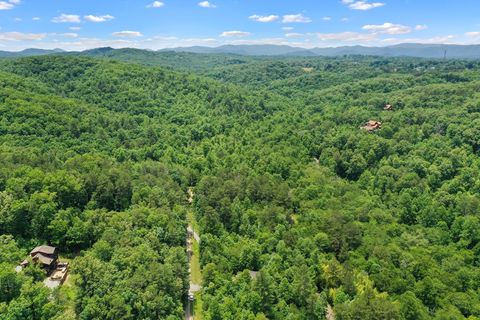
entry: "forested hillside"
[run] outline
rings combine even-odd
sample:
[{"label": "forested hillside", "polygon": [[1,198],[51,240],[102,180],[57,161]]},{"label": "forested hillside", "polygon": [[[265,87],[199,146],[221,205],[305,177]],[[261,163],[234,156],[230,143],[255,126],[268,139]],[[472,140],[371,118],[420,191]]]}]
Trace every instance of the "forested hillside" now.
[{"label": "forested hillside", "polygon": [[281,56],[273,57],[251,56],[228,54],[200,54],[184,52],[177,53],[166,51],[159,52],[135,49],[123,49],[99,48],[82,52],[65,53],[68,55],[83,56],[110,59],[150,66],[164,67],[177,70],[196,73],[222,82],[238,84],[255,89],[262,88],[285,95],[298,95],[306,92],[308,97],[315,90],[321,90],[333,86],[381,76],[389,77],[398,75],[421,76],[425,78],[440,79],[451,82],[452,73],[461,74],[465,71],[479,69],[479,60],[429,60],[418,58],[388,58],[354,55],[345,55],[341,57],[320,58],[316,57],[295,57]]},{"label": "forested hillside", "polygon": [[[188,210],[192,210],[201,230],[200,260],[203,278],[200,310],[202,319],[325,319],[327,311],[337,320],[370,319],[480,319],[480,139],[480,65],[475,61],[361,58],[253,58],[166,53],[160,56],[126,51],[121,56],[96,52],[88,54],[102,58],[68,55],[34,57],[0,61],[0,319],[183,319],[189,283],[185,242]],[[46,243],[57,246],[71,264],[72,278],[53,293],[42,284],[42,271],[32,265],[19,274],[13,269],[34,246]],[[359,128],[370,120],[381,121],[381,130],[370,132]],[[193,205],[186,201],[189,187],[194,189]],[[383,110],[388,103],[393,110]]]}]

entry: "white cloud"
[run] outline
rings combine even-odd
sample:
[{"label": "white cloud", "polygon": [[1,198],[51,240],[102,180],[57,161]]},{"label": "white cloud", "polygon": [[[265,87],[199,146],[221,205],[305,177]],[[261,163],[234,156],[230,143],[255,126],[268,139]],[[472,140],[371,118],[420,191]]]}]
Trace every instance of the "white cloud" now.
[{"label": "white cloud", "polygon": [[426,41],[422,43],[434,43],[438,44],[439,43],[443,44],[456,43],[462,43],[460,42],[455,42],[455,38],[457,38],[453,35],[448,35],[444,36],[439,36],[427,39]]},{"label": "white cloud", "polygon": [[73,31],[77,31],[81,30],[81,27],[75,26],[71,27],[68,28]]},{"label": "white cloud", "polygon": [[422,25],[417,25],[415,26],[415,30],[419,31],[428,29],[428,26],[424,24]]},{"label": "white cloud", "polygon": [[222,42],[217,39],[213,38],[179,38],[174,36],[158,35],[138,43],[139,48],[140,47],[157,50],[156,49],[170,48],[190,46],[203,46],[214,47],[223,44]]},{"label": "white cloud", "polygon": [[0,41],[24,41],[41,40],[45,38],[46,34],[27,33],[15,32],[3,32],[5,33],[0,33]]},{"label": "white cloud", "polygon": [[282,27],[282,30],[286,31],[290,31],[295,29],[292,27]]},{"label": "white cloud", "polygon": [[254,39],[256,40],[250,39],[238,39],[231,41],[227,42],[227,44],[238,45],[257,45],[262,44],[283,45],[292,45],[292,43],[287,40],[283,38],[266,38],[262,39]]},{"label": "white cloud", "polygon": [[78,34],[76,33],[49,33],[48,36],[51,37],[56,37],[73,38],[77,38],[78,36]]},{"label": "white cloud", "polygon": [[78,36],[78,34],[76,33],[62,33],[64,34],[59,34],[62,36],[68,38],[77,38]]},{"label": "white cloud", "polygon": [[470,37],[480,37],[480,32],[474,31],[476,32],[467,32],[466,31],[465,36]]},{"label": "white cloud", "polygon": [[473,44],[468,42],[462,41],[457,37],[453,35],[447,35],[445,36],[439,36],[431,38],[392,38],[384,39],[380,42],[390,45],[395,44],[409,43],[432,44]]},{"label": "white cloud", "polygon": [[0,10],[9,10],[14,8],[14,5],[10,3],[4,1],[0,1]]},{"label": "white cloud", "polygon": [[11,0],[7,1],[0,1],[0,10],[10,10],[14,8],[16,4],[17,5],[20,4],[21,1],[19,0]]},{"label": "white cloud", "polygon": [[211,3],[208,1],[203,1],[198,3],[198,6],[205,8],[216,8],[216,5],[212,3]]},{"label": "white cloud", "polygon": [[393,35],[404,34],[410,33],[412,31],[410,27],[398,24],[388,23],[388,22],[381,25],[366,25],[361,28],[364,30],[381,33]]},{"label": "white cloud", "polygon": [[322,18],[322,20],[326,21],[330,21],[333,19],[331,17],[327,16],[326,16]]},{"label": "white cloud", "polygon": [[342,17],[340,21],[343,22],[348,22],[351,20],[349,18],[345,17],[343,19]]},{"label": "white cloud", "polygon": [[238,31],[226,31],[221,34],[221,37],[246,37],[252,34],[250,32]]},{"label": "white cloud", "polygon": [[164,6],[165,4],[163,2],[159,1],[155,1],[150,4],[146,6],[148,7],[146,8],[159,8]]},{"label": "white cloud", "polygon": [[249,19],[258,22],[267,23],[277,21],[279,18],[279,16],[275,15],[262,16],[258,15],[253,15],[249,17]]},{"label": "white cloud", "polygon": [[81,19],[79,15],[69,14],[60,14],[62,15],[53,18],[52,21],[52,22],[57,23],[80,23],[81,21]]},{"label": "white cloud", "polygon": [[348,6],[350,9],[355,10],[361,10],[363,11],[381,7],[385,5],[385,3],[379,2],[360,1],[352,0],[342,0],[342,3]]},{"label": "white cloud", "polygon": [[304,36],[303,34],[299,33],[289,33],[285,34],[285,37],[290,38],[299,38]]},{"label": "white cloud", "polygon": [[304,14],[293,14],[289,15],[285,15],[284,14],[282,23],[309,23],[313,21],[309,18],[302,15]]},{"label": "white cloud", "polygon": [[250,39],[236,39],[229,41],[224,42],[223,44],[240,45],[263,45],[267,44],[272,45],[288,45],[294,47],[313,48],[319,45],[317,43],[313,44],[311,43],[310,39],[304,39],[298,40],[290,39],[282,37],[283,38],[272,38]]},{"label": "white cloud", "polygon": [[32,19],[33,21],[37,21],[41,20],[40,17],[33,17]]},{"label": "white cloud", "polygon": [[130,31],[126,30],[128,31],[124,31],[116,32],[112,33],[113,36],[118,37],[130,38],[141,37],[143,36],[141,32],[135,31]]},{"label": "white cloud", "polygon": [[174,46],[181,46],[182,44],[186,44],[190,46],[193,45],[218,45],[219,43],[217,39],[211,38],[188,38],[186,39],[178,39],[179,43]]},{"label": "white cloud", "polygon": [[105,22],[114,19],[114,17],[110,15],[95,16],[93,15],[86,15],[88,16],[84,16],[84,19],[90,22],[98,23],[103,22]]},{"label": "white cloud", "polygon": [[154,40],[163,41],[173,41],[178,40],[178,38],[173,36],[155,36],[152,38],[147,39],[147,41],[156,41]]},{"label": "white cloud", "polygon": [[320,41],[337,42],[369,42],[373,41],[377,39],[377,35],[370,33],[370,34],[354,32],[342,32],[338,33],[319,33],[315,34]]}]

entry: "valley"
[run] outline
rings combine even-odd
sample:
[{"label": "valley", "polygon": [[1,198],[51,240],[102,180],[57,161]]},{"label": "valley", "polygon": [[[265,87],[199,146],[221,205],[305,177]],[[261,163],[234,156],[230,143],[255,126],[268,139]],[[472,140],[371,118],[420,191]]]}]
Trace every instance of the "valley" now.
[{"label": "valley", "polygon": [[[212,319],[360,319],[475,319],[480,316],[478,276],[480,238],[479,193],[480,67],[477,61],[440,59],[363,57],[261,57],[125,50],[88,52],[0,59],[0,319],[186,319]],[[34,263],[18,274],[14,269],[33,247],[45,244],[55,245],[68,258],[72,279],[53,291],[43,286],[43,274]],[[375,131],[360,129],[369,121],[376,121]]]}]

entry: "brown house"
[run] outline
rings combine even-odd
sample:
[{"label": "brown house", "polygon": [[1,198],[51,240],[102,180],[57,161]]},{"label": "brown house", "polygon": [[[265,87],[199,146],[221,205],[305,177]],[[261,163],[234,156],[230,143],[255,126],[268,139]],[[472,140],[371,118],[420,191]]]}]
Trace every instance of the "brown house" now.
[{"label": "brown house", "polygon": [[382,123],[378,121],[370,120],[365,125],[360,128],[366,130],[369,132],[373,132],[381,128],[382,124]]},{"label": "brown house", "polygon": [[40,264],[46,269],[50,270],[55,269],[57,265],[58,255],[58,249],[54,247],[43,245],[45,246],[41,246],[37,247],[30,252],[30,256],[32,257],[32,261]]}]

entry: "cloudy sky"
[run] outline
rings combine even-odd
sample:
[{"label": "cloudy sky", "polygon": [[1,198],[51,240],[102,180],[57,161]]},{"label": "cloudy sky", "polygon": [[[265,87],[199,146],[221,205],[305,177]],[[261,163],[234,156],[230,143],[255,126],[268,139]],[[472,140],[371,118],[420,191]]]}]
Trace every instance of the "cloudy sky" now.
[{"label": "cloudy sky", "polygon": [[284,44],[302,47],[324,47],[350,45],[382,46],[406,42],[425,43],[454,43],[465,44],[480,43],[480,1],[476,0],[304,0],[164,0],[160,1],[130,0],[0,0],[0,50],[20,50],[26,48],[61,48],[67,50],[80,50],[103,46],[158,49],[170,47],[199,45],[214,46],[225,44]]}]

